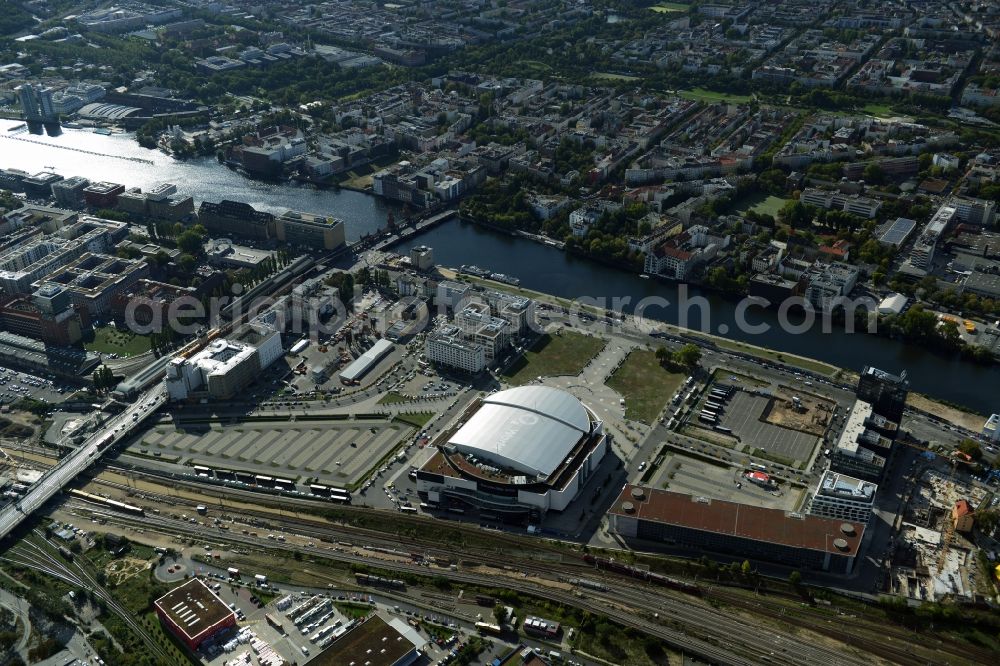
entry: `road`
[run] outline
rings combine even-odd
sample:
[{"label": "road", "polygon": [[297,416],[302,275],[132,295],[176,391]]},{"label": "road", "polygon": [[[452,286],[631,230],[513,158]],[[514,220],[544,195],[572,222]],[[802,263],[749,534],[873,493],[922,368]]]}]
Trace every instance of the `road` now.
[{"label": "road", "polygon": [[107,420],[96,433],[92,435],[68,455],[62,459],[31,487],[26,495],[18,501],[6,505],[0,512],[0,539],[6,537],[27,517],[44,504],[83,471],[99,459],[100,455],[114,444],[129,437],[132,431],[140,426],[167,401],[166,391],[161,384],[146,392],[123,412]]}]

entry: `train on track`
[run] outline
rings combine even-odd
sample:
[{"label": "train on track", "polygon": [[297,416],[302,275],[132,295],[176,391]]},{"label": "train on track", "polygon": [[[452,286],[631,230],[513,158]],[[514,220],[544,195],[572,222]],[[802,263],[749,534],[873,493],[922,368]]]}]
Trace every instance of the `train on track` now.
[{"label": "train on track", "polygon": [[67,492],[73,497],[89,503],[93,503],[118,512],[127,513],[133,515],[144,516],[144,509],[138,506],[132,505],[89,493],[76,489],[71,489]]},{"label": "train on track", "polygon": [[378,576],[361,573],[356,573],[356,582],[360,585],[365,585],[375,587],[380,587],[398,590],[406,590],[406,585],[404,581],[397,579],[390,579]]},{"label": "train on track", "polygon": [[588,554],[583,557],[585,562],[599,569],[621,574],[657,585],[696,596],[702,596],[701,588],[697,585],[652,572],[637,568],[611,559],[598,557]]}]

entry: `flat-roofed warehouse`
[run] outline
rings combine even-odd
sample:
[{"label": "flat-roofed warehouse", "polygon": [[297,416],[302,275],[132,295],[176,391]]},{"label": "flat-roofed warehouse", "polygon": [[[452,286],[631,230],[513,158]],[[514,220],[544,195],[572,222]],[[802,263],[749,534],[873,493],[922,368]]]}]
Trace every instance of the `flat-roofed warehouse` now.
[{"label": "flat-roofed warehouse", "polygon": [[419,651],[426,643],[414,629],[397,617],[387,622],[379,615],[373,614],[331,644],[329,648],[318,655],[310,662],[311,666],[348,666],[352,664],[359,666],[408,666],[422,657]]},{"label": "flat-roofed warehouse", "polygon": [[164,595],[154,602],[154,610],[159,617],[178,638],[193,650],[225,629],[236,626],[236,614],[205,584],[199,579],[192,578]]},{"label": "flat-roofed warehouse", "polygon": [[380,361],[394,349],[394,344],[388,340],[380,339],[368,350],[356,359],[339,374],[341,381],[346,384],[352,384],[358,382]]},{"label": "flat-roofed warehouse", "polygon": [[645,488],[629,484],[625,486],[609,512],[612,529],[622,538],[665,543],[695,549],[699,552],[710,551],[744,558],[776,562],[790,567],[820,570],[843,574],[851,573],[866,527],[860,523],[802,514],[661,490]]},{"label": "flat-roofed warehouse", "polygon": [[461,418],[460,427],[442,433],[435,443],[438,450],[417,473],[417,491],[434,503],[444,500],[462,502],[507,516],[552,510],[563,511],[578,494],[606,453],[607,443],[602,421],[573,395],[563,390],[541,386],[524,386],[495,393],[473,403]]}]

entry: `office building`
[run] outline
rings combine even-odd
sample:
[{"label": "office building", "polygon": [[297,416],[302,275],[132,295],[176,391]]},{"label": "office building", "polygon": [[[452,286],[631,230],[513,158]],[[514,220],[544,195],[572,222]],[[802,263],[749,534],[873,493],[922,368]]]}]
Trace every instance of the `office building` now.
[{"label": "office building", "polygon": [[84,190],[90,185],[90,181],[85,178],[78,176],[74,176],[67,179],[51,184],[51,188],[52,194],[56,201],[56,205],[71,208],[75,208],[79,206],[84,197]]},{"label": "office building", "polygon": [[246,203],[224,200],[218,203],[202,202],[198,210],[198,220],[213,237],[223,237],[244,238],[261,241],[275,239],[276,230],[275,217],[270,213],[258,211]]},{"label": "office building", "polygon": [[202,397],[218,399],[229,399],[237,395],[257,378],[261,372],[283,355],[280,333],[274,328],[255,319],[229,338],[213,340],[201,351],[190,358],[179,356],[170,360],[166,367],[165,385],[170,399],[175,401]]},{"label": "office building", "polygon": [[872,515],[877,487],[874,483],[827,470],[820,479],[809,507],[809,513],[813,515],[867,524]]},{"label": "office building", "polygon": [[0,299],[0,327],[15,334],[38,340],[46,344],[60,346],[70,346],[81,341],[84,328],[84,322],[72,303],[68,291],[57,285],[44,285],[30,297],[22,295],[12,296]]},{"label": "office building", "polygon": [[672,549],[688,548],[695,554],[718,553],[744,559],[774,562],[788,567],[848,574],[852,572],[865,530],[864,524],[697,496],[662,490],[626,485],[608,513],[612,530],[627,542],[646,543],[668,543]]},{"label": "office building", "polygon": [[276,237],[279,241],[291,246],[314,251],[319,250],[334,250],[345,246],[346,242],[344,221],[337,218],[315,215],[308,213],[288,210],[275,220]]},{"label": "office building", "polygon": [[27,197],[33,199],[46,200],[53,196],[52,189],[53,185],[63,180],[63,177],[55,173],[42,171],[23,179],[23,185],[24,191]]},{"label": "office building", "polygon": [[118,294],[128,290],[140,279],[149,276],[149,265],[145,260],[124,258],[100,254],[87,253],[57,269],[42,278],[35,285],[37,289],[49,285],[60,285],[68,292],[75,307],[91,319],[110,312],[113,298]]},{"label": "office building", "polygon": [[84,199],[87,205],[99,209],[114,208],[117,204],[118,198],[125,190],[124,185],[107,182],[97,182],[89,185],[83,191]]},{"label": "office building", "polygon": [[454,326],[446,326],[432,332],[428,335],[425,349],[427,359],[430,363],[460,370],[470,374],[477,374],[486,368],[487,362],[485,350],[482,345],[466,341],[462,336],[460,329]]},{"label": "office building", "polygon": [[867,365],[861,374],[856,393],[858,399],[871,403],[874,412],[898,423],[901,421],[905,408],[909,385],[905,370],[899,375],[894,375]]},{"label": "office building", "polygon": [[425,245],[421,245],[411,248],[409,254],[410,261],[413,268],[420,271],[428,271],[434,267],[434,262],[433,249]]},{"label": "office building", "polygon": [[26,83],[17,88],[18,99],[26,120],[30,122],[52,123],[58,121],[58,115],[55,111],[53,100],[53,91],[49,88],[36,88],[32,84]]}]

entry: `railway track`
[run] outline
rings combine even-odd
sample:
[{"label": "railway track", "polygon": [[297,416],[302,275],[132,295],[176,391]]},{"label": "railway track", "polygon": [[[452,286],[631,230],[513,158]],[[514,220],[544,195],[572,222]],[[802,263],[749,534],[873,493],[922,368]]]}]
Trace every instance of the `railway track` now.
[{"label": "railway track", "polygon": [[[349,527],[296,516],[279,516],[263,511],[241,509],[230,512],[249,517],[270,529],[280,530],[321,541],[344,540],[356,545],[370,545],[394,550],[401,555],[420,549],[425,557],[442,557],[453,561],[476,562],[489,566],[496,566],[497,549],[479,549],[479,553],[443,548],[436,541],[406,536],[386,536],[385,532],[363,528]],[[926,663],[903,646],[913,640],[913,633],[885,626],[874,636],[860,636],[857,624],[824,615],[821,611],[810,611],[807,618],[790,616],[781,604],[761,597],[750,600],[738,593],[713,586],[705,596],[759,615],[762,608],[769,610],[768,614],[784,623],[823,634],[849,645],[862,646],[871,653],[897,663],[916,665]],[[491,537],[510,546],[511,550],[502,553],[506,567],[543,577],[559,574],[564,580],[579,577],[601,580],[607,584],[619,586],[634,581],[626,576],[605,572],[598,574],[588,565],[576,559],[577,555],[557,546],[534,540],[530,546],[558,555],[558,559],[543,561],[511,555],[526,546],[522,538],[497,532],[491,533]],[[941,656],[958,655],[975,663],[991,663],[991,656],[986,651],[969,645],[947,642],[947,646],[952,652],[939,651]],[[339,507],[349,512],[360,512],[370,516],[371,509],[355,507]],[[154,497],[161,502],[180,503],[176,497],[161,495]],[[302,503],[315,509],[316,501],[306,500]],[[431,519],[422,519],[433,525],[441,524]],[[460,524],[448,524],[450,528],[461,529]],[[683,612],[676,606],[669,610],[675,613]],[[480,528],[470,527],[477,534],[481,536]],[[886,642],[886,637],[891,637],[896,643]],[[102,482],[122,488],[121,484]],[[711,618],[702,618],[711,626]],[[143,491],[147,498],[154,495]]]},{"label": "railway track", "polygon": [[[591,612],[660,639],[684,651],[715,663],[730,664],[749,664],[767,661],[792,665],[841,663],[856,666],[867,665],[868,661],[838,650],[805,644],[797,637],[759,626],[748,626],[744,619],[733,617],[685,597],[639,591],[633,587],[625,587],[620,591],[581,596],[526,580],[504,577],[502,583],[503,587]],[[319,546],[293,546],[235,533],[219,534],[212,529],[172,519],[146,517],[116,516],[113,521],[124,526],[158,529],[204,541],[225,541],[258,550],[294,550],[350,564],[358,564],[423,576],[442,576],[452,581],[496,588],[498,577],[447,569],[430,569],[410,562],[377,560],[352,553]]]},{"label": "railway track", "polygon": [[[147,649],[165,663],[169,663],[168,655],[149,634],[144,627],[134,619],[134,615],[103,588],[83,565],[76,562],[66,563],[45,549],[24,538],[1,559],[25,568],[36,570],[80,588],[90,590],[104,602],[108,609],[118,615],[123,621],[146,645]],[[44,540],[44,535],[35,530],[35,535]]]},{"label": "railway track", "polygon": [[[224,508],[234,521],[238,515],[242,520],[230,524],[284,532],[319,541],[348,541],[353,544],[392,550],[402,556],[417,550],[426,557],[437,557],[456,562],[473,562],[496,567],[497,555],[502,555],[505,567],[541,577],[559,575],[565,580],[572,577],[595,578],[596,572],[563,547],[537,540],[531,541],[530,548],[554,556],[548,559],[518,557],[512,553],[522,552],[526,545],[523,538],[501,532],[490,532],[490,538],[501,547],[476,548],[475,541],[483,536],[480,528],[456,522],[443,523],[449,528],[469,535],[469,543],[460,550],[441,546],[439,541],[407,535],[391,535],[377,530],[245,508]],[[914,638],[912,633],[887,627],[874,636],[861,636],[856,623],[830,618],[817,611],[805,618],[788,615],[780,603],[757,597],[752,601],[735,592],[713,587],[705,596],[759,615],[764,607],[770,616],[784,623],[822,634],[848,645],[862,647],[870,653],[896,663],[917,665],[925,662],[903,647]],[[133,496],[171,506],[188,506],[190,501],[174,496],[136,489],[106,480],[94,479],[97,483],[128,492]],[[972,646],[950,642],[946,646],[956,652],[949,653],[939,650],[941,656],[957,654],[975,663],[991,663],[990,655]],[[248,534],[225,534],[223,530],[201,528],[187,531],[206,541],[228,541],[235,537],[252,537]],[[620,574],[602,572],[596,578],[614,586],[628,585],[633,592],[637,590],[633,580]],[[226,488],[226,499],[252,501],[260,499],[260,493]],[[687,599],[663,610],[668,613],[693,615],[691,599]],[[335,505],[338,511],[370,517],[374,509],[347,505]],[[432,527],[441,527],[442,521],[406,515],[405,520],[418,528],[423,524]],[[314,510],[319,504],[315,499],[281,498],[292,505]],[[206,491],[219,490],[199,484],[182,482],[176,484],[201,494],[222,495]],[[400,563],[362,558],[366,565],[394,569]],[[699,619],[714,628],[718,618],[713,615]],[[564,601],[576,607],[584,607],[577,596]],[[269,540],[260,544],[266,548],[282,548]],[[111,471],[135,473],[131,470],[112,466]],[[767,653],[768,661],[780,660],[779,655]],[[844,654],[834,651],[837,659],[843,661]],[[162,481],[161,475],[143,473]],[[525,590],[538,595],[537,587]],[[754,633],[747,637],[754,640],[760,633]],[[320,554],[330,558],[330,553],[324,550]],[[895,644],[884,639],[891,636]],[[418,569],[426,575],[427,569]],[[677,620],[683,626],[691,625]]]}]

